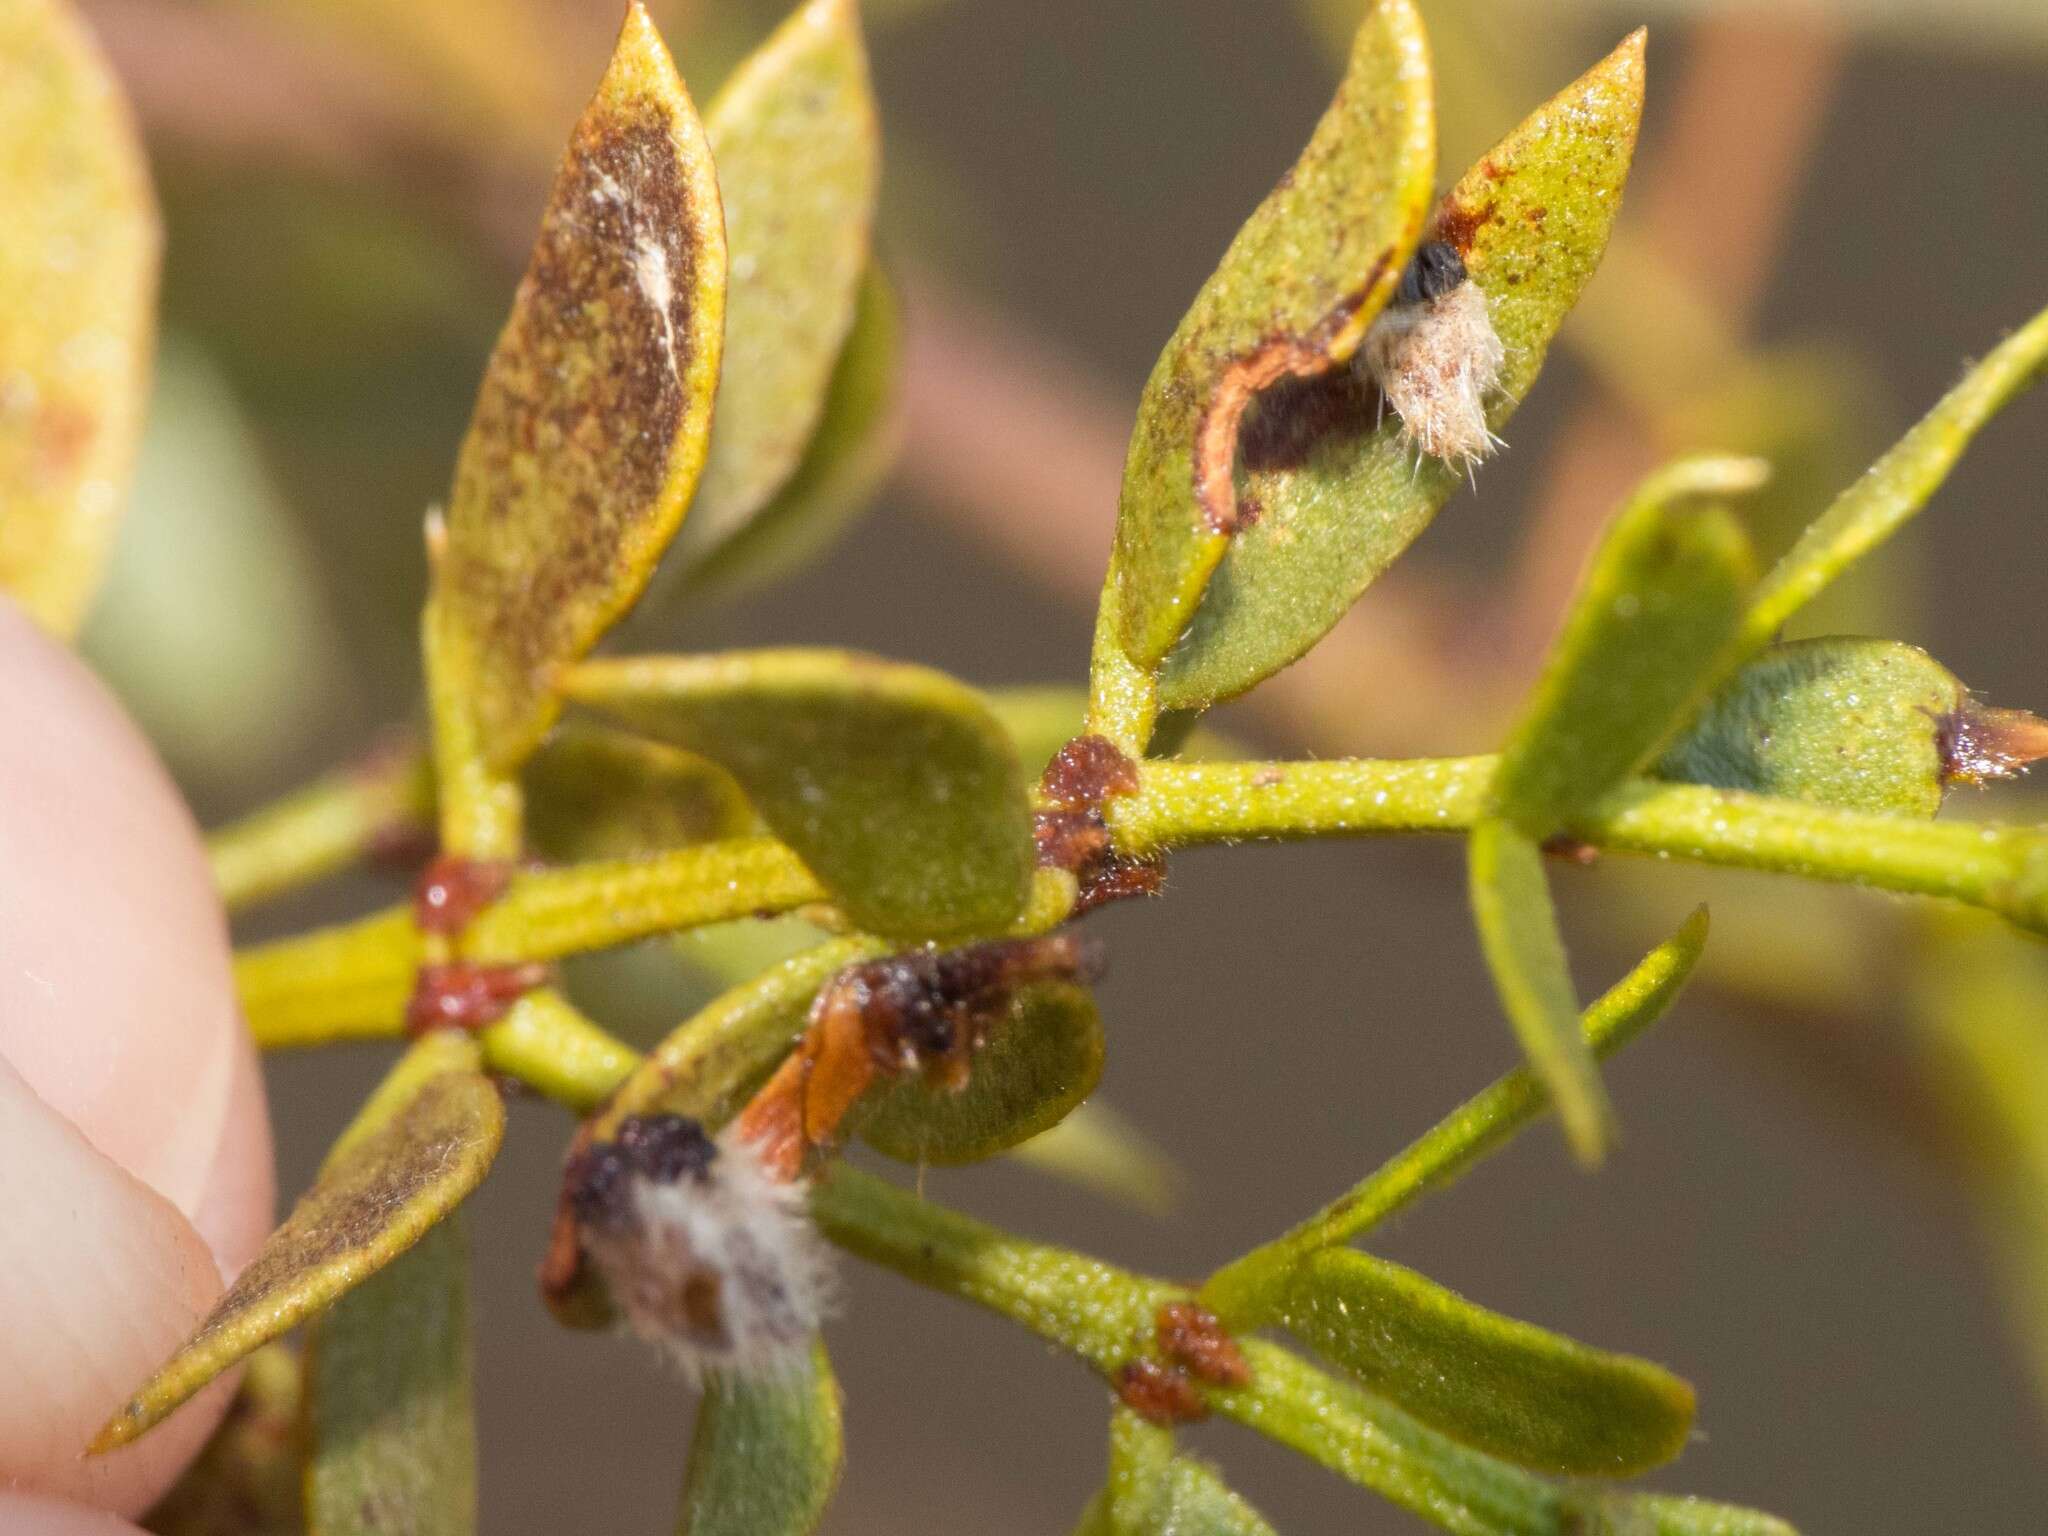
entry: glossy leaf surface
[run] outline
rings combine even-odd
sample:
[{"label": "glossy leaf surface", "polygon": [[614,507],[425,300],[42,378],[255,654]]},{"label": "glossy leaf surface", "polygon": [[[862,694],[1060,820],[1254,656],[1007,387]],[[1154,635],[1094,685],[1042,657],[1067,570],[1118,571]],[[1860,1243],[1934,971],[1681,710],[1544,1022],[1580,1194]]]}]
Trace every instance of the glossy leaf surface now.
[{"label": "glossy leaf surface", "polygon": [[936,936],[999,928],[1020,910],[1030,873],[1032,850],[1025,779],[1008,738],[977,694],[937,671],[843,652],[786,650],[593,662],[575,669],[565,681],[570,696],[649,736],[709,757],[736,777],[769,827],[792,847],[858,923],[880,932]]},{"label": "glossy leaf surface", "polygon": [[468,700],[484,752],[502,770],[524,758],[554,719],[553,672],[583,654],[637,597],[682,518],[704,462],[723,331],[727,257],[718,189],[702,127],[654,25],[634,0],[605,79],[577,126],[549,196],[533,257],[485,373],[472,422],[458,459],[435,583],[458,666],[475,673]]},{"label": "glossy leaf surface", "polygon": [[437,1226],[401,1257],[345,1296],[312,1326],[309,1347],[309,1459],[305,1481],[308,1536],[466,1536],[477,1527],[477,1472],[467,1274],[468,1247],[459,1213]]},{"label": "glossy leaf surface", "polygon": [[1278,1319],[1294,1334],[1364,1384],[1453,1438],[1522,1465],[1563,1475],[1621,1477],[1668,1462],[1683,1449],[1692,1421],[1695,1395],[1687,1384],[1650,1362],[1597,1350],[1523,1322],[1485,1310],[1415,1272],[1358,1250],[1338,1248],[1315,1254],[1296,1271]]},{"label": "glossy leaf surface", "polygon": [[678,1528],[679,1536],[807,1536],[817,1528],[838,1478],[843,1454],[840,1393],[822,1342],[784,1373],[747,1376],[719,1374],[708,1380],[698,1413]]},{"label": "glossy leaf surface", "polygon": [[1126,463],[1117,524],[1114,593],[1124,649],[1142,667],[1154,666],[1179,637],[1242,518],[1231,478],[1241,418],[1255,393],[1283,379],[1322,374],[1348,360],[1393,289],[1423,224],[1436,167],[1431,72],[1421,23],[1409,0],[1376,0],[1358,29],[1345,76],[1298,162],[1246,222],[1167,344],[1144,390]]},{"label": "glossy leaf surface", "polygon": [[[1256,502],[1261,512],[1232,537],[1180,646],[1167,659],[1160,677],[1160,702],[1170,707],[1196,707],[1240,694],[1305,653],[1416,538],[1465,479],[1463,470],[1429,458],[1418,464],[1391,415],[1381,418],[1376,391],[1355,367],[1271,390],[1248,414],[1238,452],[1239,501]],[[1488,410],[1488,426],[1500,431],[1537,378],[1551,341],[1601,260],[1632,160],[1644,89],[1644,35],[1638,32],[1516,128],[1464,175],[1436,209],[1431,234],[1458,247],[1469,274],[1487,297],[1490,321],[1506,348],[1506,364]],[[1499,515],[1482,503],[1474,515]]]},{"label": "glossy leaf surface", "polygon": [[1093,1091],[1101,1075],[1105,1050],[1101,1018],[1087,988],[1062,982],[1026,986],[1012,998],[1006,1017],[993,1027],[988,1043],[973,1056],[966,1085],[958,1092],[914,1074],[873,1091],[857,1114],[860,1137],[884,1154],[909,1162],[945,1166],[975,1162],[1017,1146],[1058,1124]]},{"label": "glossy leaf surface", "polygon": [[112,545],[140,428],[152,346],[159,234],[142,150],[115,77],[78,16],[65,0],[0,0],[0,201],[6,232],[0,240],[0,587],[49,630],[69,636],[83,620]]}]

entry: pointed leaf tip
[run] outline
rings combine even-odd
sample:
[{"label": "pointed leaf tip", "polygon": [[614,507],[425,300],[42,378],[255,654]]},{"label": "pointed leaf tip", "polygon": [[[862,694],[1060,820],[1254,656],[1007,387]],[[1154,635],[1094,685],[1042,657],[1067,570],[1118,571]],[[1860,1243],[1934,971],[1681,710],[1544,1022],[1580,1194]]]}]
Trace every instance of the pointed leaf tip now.
[{"label": "pointed leaf tip", "polygon": [[[1167,708],[1197,708],[1237,696],[1306,653],[1422,532],[1466,477],[1463,467],[1416,457],[1391,412],[1383,417],[1372,382],[1354,366],[1269,391],[1247,414],[1238,457],[1238,491],[1261,510],[1229,540],[1180,643],[1166,658],[1159,676],[1159,701]],[[1505,364],[1487,407],[1487,426],[1498,433],[1533,386],[1553,339],[1599,264],[1622,201],[1644,100],[1643,34],[1639,31],[1532,114],[1477,162],[1438,203],[1427,236],[1456,245],[1506,353]]]},{"label": "pointed leaf tip", "polygon": [[723,213],[705,133],[653,23],[637,0],[629,9],[607,72],[575,129],[551,190],[531,260],[486,371],[456,469],[435,585],[453,645],[476,677],[470,700],[483,748],[497,768],[509,768],[529,752],[554,718],[553,674],[585,653],[638,596],[683,517],[704,462],[722,346],[727,263]]},{"label": "pointed leaf tip", "polygon": [[1148,380],[1129,448],[1119,506],[1112,589],[1123,643],[1132,660],[1148,670],[1174,645],[1241,520],[1232,474],[1241,419],[1254,394],[1284,378],[1325,374],[1349,358],[1396,283],[1422,228],[1435,168],[1433,80],[1421,22],[1409,0],[1384,0],[1369,9],[1356,35],[1346,74],[1299,160],[1245,223],[1170,339]]},{"label": "pointed leaf tip", "polygon": [[428,1070],[444,1058],[437,1037],[430,1037],[408,1053],[342,1138],[316,1181],[195,1333],[103,1428],[89,1449],[95,1455],[132,1441],[253,1350],[318,1313],[413,1246],[480,1183],[502,1141],[505,1111],[496,1086],[475,1070]]}]

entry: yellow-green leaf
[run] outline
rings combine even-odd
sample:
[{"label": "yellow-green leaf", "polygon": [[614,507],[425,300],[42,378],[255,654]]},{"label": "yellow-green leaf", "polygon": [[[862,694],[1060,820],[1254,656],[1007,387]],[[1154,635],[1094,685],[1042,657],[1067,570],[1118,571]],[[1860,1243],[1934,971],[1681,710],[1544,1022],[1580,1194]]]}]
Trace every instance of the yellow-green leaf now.
[{"label": "yellow-green leaf", "polygon": [[1461,1445],[1348,1382],[1327,1376],[1296,1356],[1261,1339],[1242,1341],[1253,1374],[1250,1387],[1212,1394],[1215,1409],[1438,1526],[1465,1536],[1781,1536],[1796,1536],[1790,1526],[1768,1515],[1700,1500],[1561,1487],[1519,1467]]},{"label": "yellow-green leaf", "polygon": [[1127,458],[1118,514],[1113,591],[1124,649],[1144,669],[1154,666],[1179,637],[1242,519],[1231,479],[1242,415],[1256,392],[1287,378],[1323,374],[1348,360],[1394,287],[1421,230],[1436,170],[1431,68],[1421,22],[1409,0],[1375,0],[1358,29],[1345,77],[1299,160],[1244,225],[1167,344],[1145,387]]},{"label": "yellow-green leaf", "polygon": [[769,827],[792,847],[858,924],[878,932],[931,938],[999,929],[1020,911],[1030,876],[1032,849],[1026,782],[1009,739],[976,692],[930,669],[837,651],[786,650],[593,661],[565,674],[565,693],[655,739],[698,752],[733,773]]},{"label": "yellow-green leaf", "polygon": [[880,164],[879,136],[856,0],[807,0],[741,65],[705,113],[723,201],[730,263],[724,357],[708,457],[677,556],[684,559],[726,541],[770,501],[796,469],[818,427],[834,371],[853,324],[869,247]]},{"label": "yellow-green leaf", "polygon": [[902,328],[896,297],[883,273],[871,266],[861,287],[853,325],[833,370],[819,421],[799,463],[770,502],[688,568],[683,583],[694,601],[725,600],[769,583],[818,556],[873,497],[893,460],[897,440],[889,429],[897,399],[902,350]]},{"label": "yellow-green leaf", "polygon": [[1121,1405],[1112,1414],[1110,1473],[1098,1522],[1104,1536],[1272,1536],[1272,1528],[1203,1461],[1176,1453],[1171,1432],[1146,1422]]},{"label": "yellow-green leaf", "polygon": [[707,1381],[696,1423],[678,1528],[679,1536],[807,1536],[816,1529],[837,1482],[843,1456],[840,1393],[823,1344],[820,1340],[800,1362],[781,1374],[715,1375]]},{"label": "yellow-green leaf", "polygon": [[1364,1384],[1451,1437],[1519,1464],[1562,1475],[1624,1477],[1658,1466],[1683,1450],[1694,1412],[1694,1394],[1688,1384],[1648,1361],[1597,1350],[1532,1325],[1488,1311],[1414,1272],[1358,1250],[1338,1248],[1315,1254],[1294,1271],[1276,1317],[1287,1329]]},{"label": "yellow-green leaf", "polygon": [[139,433],[152,343],[159,235],[143,154],[117,82],[68,0],[0,0],[0,223],[0,587],[48,629],[68,636],[83,620],[109,553]]},{"label": "yellow-green leaf", "polygon": [[342,1298],[312,1328],[308,1349],[309,1461],[305,1481],[308,1536],[465,1536],[476,1527],[477,1467],[471,1380],[472,1354],[467,1287],[468,1249],[459,1212],[441,1223],[404,1255]]},{"label": "yellow-green leaf", "polygon": [[1708,702],[1698,719],[1661,755],[1655,773],[1665,779],[1769,794],[1850,810],[1925,818],[1939,811],[1945,790],[1947,732],[1969,700],[1956,676],[1919,648],[1888,640],[1838,637],[1798,641],[1770,647],[1736,673]]},{"label": "yellow-green leaf", "polygon": [[[1376,393],[1354,368],[1271,392],[1248,416],[1239,450],[1239,498],[1257,501],[1261,514],[1232,538],[1180,647],[1168,657],[1160,678],[1160,702],[1170,707],[1196,707],[1239,694],[1304,654],[1426,527],[1464,477],[1463,468],[1416,456],[1402,441],[1399,421],[1381,418]],[[1644,35],[1638,31],[1572,85],[1541,107],[1469,170],[1436,209],[1432,236],[1456,245],[1506,348],[1506,364],[1488,412],[1488,426],[1499,431],[1534,383],[1553,337],[1601,260],[1631,163],[1642,104]],[[1498,518],[1501,509],[1482,502],[1473,515]]]},{"label": "yellow-green leaf", "polygon": [[1736,629],[1754,576],[1752,546],[1723,500],[1760,482],[1764,468],[1755,460],[1703,458],[1679,461],[1645,480],[1603,536],[1524,712],[1505,746],[1492,792],[1499,812],[1533,838],[1546,837],[1647,759],[1707,684],[1711,667]]},{"label": "yellow-green leaf", "polygon": [[1533,1071],[1550,1093],[1573,1151],[1587,1165],[1599,1163],[1612,1136],[1612,1111],[1592,1052],[1580,1029],[1580,1013],[1537,843],[1508,821],[1487,818],[1473,827],[1469,849],[1469,891],[1482,948],[1502,1003]]},{"label": "yellow-green leaf", "polygon": [[481,743],[493,765],[508,769],[530,751],[555,717],[555,669],[583,655],[637,597],[683,516],[703,464],[720,358],[726,279],[726,250],[719,194],[704,133],[666,50],[641,4],[633,0],[610,68],[576,128],[549,197],[532,259],[486,371],[456,470],[435,583],[459,669],[466,655],[475,673],[470,698]]},{"label": "yellow-green leaf", "polygon": [[531,846],[545,859],[562,863],[630,857],[722,838],[758,834],[761,825],[732,776],[707,759],[642,737],[581,723],[556,731],[524,766],[522,774]]},{"label": "yellow-green leaf", "polygon": [[405,1252],[459,1205],[483,1178],[503,1138],[504,1110],[496,1087],[477,1068],[477,1046],[467,1038],[437,1034],[416,1044],[336,1143],[313,1186],[192,1336],[102,1429],[91,1449],[103,1452],[137,1438],[212,1379],[260,1346],[319,1313]]},{"label": "yellow-green leaf", "polygon": [[858,1113],[858,1134],[878,1151],[907,1162],[945,1166],[972,1163],[1017,1146],[1058,1124],[1092,1092],[1101,1076],[1105,1048],[1101,1020],[1092,995],[1081,985],[1047,982],[1021,988],[1011,999],[1006,1017],[993,1027],[987,1044],[974,1055],[966,1085],[957,1092],[913,1074],[872,1092]]},{"label": "yellow-green leaf", "polygon": [[1746,615],[1734,659],[1739,660],[1772,640],[1786,621],[1844,571],[1909,521],[1937,490],[1978,431],[2018,394],[2039,380],[2048,363],[2048,310],[2043,310],[2005,340],[1971,370],[1947,395],[1860,479],[1837,498],[1761,581]]},{"label": "yellow-green leaf", "polygon": [[142,1519],[152,1536],[304,1536],[300,1423],[303,1376],[296,1355],[284,1344],[270,1344],[248,1357],[233,1404],[198,1458]]}]

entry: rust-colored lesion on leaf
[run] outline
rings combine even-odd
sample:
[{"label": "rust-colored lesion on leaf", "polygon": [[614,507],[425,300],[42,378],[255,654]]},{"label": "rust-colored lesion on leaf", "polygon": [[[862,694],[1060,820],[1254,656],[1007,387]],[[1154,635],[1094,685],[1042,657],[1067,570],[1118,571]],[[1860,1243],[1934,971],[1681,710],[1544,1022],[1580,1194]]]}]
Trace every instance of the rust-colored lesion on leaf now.
[{"label": "rust-colored lesion on leaf", "polygon": [[1107,799],[1134,792],[1139,786],[1138,765],[1105,737],[1091,733],[1075,737],[1060,748],[1041,775],[1033,816],[1034,856],[1039,867],[1066,870],[1076,876],[1077,890],[1072,912],[1075,916],[1111,900],[1158,893],[1164,882],[1164,857],[1138,858],[1117,852],[1103,811]]},{"label": "rust-colored lesion on leaf", "polygon": [[445,1071],[426,1079],[384,1124],[345,1141],[320,1177],[190,1339],[152,1376],[98,1435],[89,1450],[98,1454],[132,1441],[249,1353],[320,1311],[411,1247],[478,1185],[494,1158],[503,1136],[504,1110],[496,1087],[475,1071]]},{"label": "rust-colored lesion on leaf", "polygon": [[1327,374],[1349,360],[1360,330],[1355,321],[1371,299],[1383,298],[1392,285],[1387,276],[1393,252],[1381,252],[1363,283],[1339,302],[1320,323],[1304,334],[1274,337],[1224,366],[1202,410],[1196,426],[1193,477],[1194,494],[1210,530],[1227,535],[1236,531],[1241,517],[1232,472],[1239,453],[1240,427],[1248,407],[1263,392],[1289,379],[1310,380]]},{"label": "rust-colored lesion on leaf", "polygon": [[575,131],[548,200],[530,263],[485,374],[455,474],[437,586],[476,668],[475,708],[484,745],[495,765],[508,767],[528,752],[553,720],[552,672],[585,652],[637,597],[678,526],[703,466],[722,341],[726,259],[722,210],[703,130],[646,11],[634,0],[610,69]]}]

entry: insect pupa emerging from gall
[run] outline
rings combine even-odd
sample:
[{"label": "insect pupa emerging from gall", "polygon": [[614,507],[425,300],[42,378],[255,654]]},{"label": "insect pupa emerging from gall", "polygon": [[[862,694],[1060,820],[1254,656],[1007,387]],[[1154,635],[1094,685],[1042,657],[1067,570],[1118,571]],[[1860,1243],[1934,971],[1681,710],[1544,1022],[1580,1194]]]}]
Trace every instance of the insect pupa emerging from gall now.
[{"label": "insect pupa emerging from gall", "polygon": [[1503,444],[1486,426],[1485,403],[1498,382],[1506,351],[1490,320],[1486,295],[1470,278],[1455,247],[1432,240],[1419,246],[1402,276],[1393,300],[1368,329],[1360,354],[1385,403],[1392,406],[1401,420],[1403,440],[1423,454],[1463,465],[1467,471]]},{"label": "insect pupa emerging from gall", "polygon": [[694,1380],[713,1370],[755,1375],[791,1368],[801,1359],[830,1302],[830,1259],[808,1216],[804,1184],[773,1177],[753,1144],[730,1129],[713,1140],[696,1121],[672,1114],[626,1119],[612,1141],[594,1143],[578,1154],[570,1169],[569,1193],[583,1243],[631,1330],[655,1345]]}]

